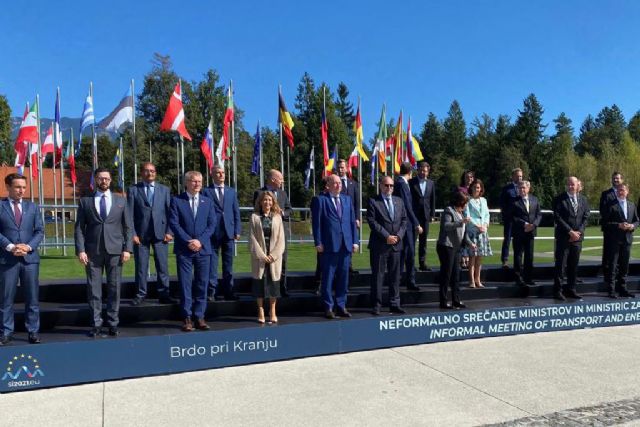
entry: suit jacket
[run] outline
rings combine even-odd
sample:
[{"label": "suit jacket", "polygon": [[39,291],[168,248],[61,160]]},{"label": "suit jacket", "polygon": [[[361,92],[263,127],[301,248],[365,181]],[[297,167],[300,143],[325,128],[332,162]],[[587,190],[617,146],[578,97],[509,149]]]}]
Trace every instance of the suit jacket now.
[{"label": "suit jacket", "polygon": [[[627,199],[627,213],[626,218],[623,214],[622,209],[616,198],[616,202],[610,206],[606,214],[607,221],[604,232],[613,242],[632,244],[633,238],[633,233],[640,224],[640,220],[637,212],[636,205]],[[623,231],[618,228],[619,224],[623,223],[626,222],[634,225],[634,230],[630,231]]]},{"label": "suit jacket", "polygon": [[615,204],[617,204],[617,197],[616,192],[614,188],[609,188],[601,193],[599,204],[599,211],[600,215],[601,227],[602,231],[605,231],[606,225],[608,221],[606,217],[610,208]]},{"label": "suit jacket", "polygon": [[82,197],[79,203],[75,228],[75,241],[76,255],[85,251],[90,257],[101,253],[101,241],[108,255],[118,255],[125,251],[132,252],[132,233],[131,214],[129,213],[126,199],[112,192],[112,204],[107,218],[103,221],[95,207],[94,196]]},{"label": "suit jacket", "polygon": [[513,182],[511,182],[503,187],[500,194],[499,201],[501,211],[503,219],[503,222],[508,222],[512,220],[511,208],[513,205],[519,198],[518,190]]},{"label": "suit jacket", "polygon": [[[512,205],[510,210],[511,217],[513,221],[513,228],[512,230],[514,237],[523,237],[527,235],[534,237],[537,235],[537,228],[541,221],[541,209],[537,198],[529,193],[528,197],[529,201],[529,212],[527,212],[523,199],[520,196]],[[536,227],[529,233],[525,233],[524,228],[525,223],[533,224]]]},{"label": "suit jacket", "polygon": [[466,230],[464,222],[462,220],[465,214],[458,214],[453,207],[449,206],[444,209],[440,221],[440,227],[437,245],[454,248],[461,247],[463,243],[470,243],[465,232]]},{"label": "suit jacket", "polygon": [[130,187],[127,193],[127,202],[133,225],[133,236],[136,236],[143,240],[148,237],[152,237],[157,241],[162,241],[166,234],[172,234],[169,227],[168,220],[170,209],[170,189],[164,185],[158,183],[154,183],[154,189],[153,206],[149,203],[144,182],[140,182]]},{"label": "suit jacket", "polygon": [[[403,239],[405,238],[407,223],[407,217],[402,200],[398,197],[392,196],[392,201],[394,209],[394,217],[392,221],[384,199],[382,195],[378,194],[377,196],[369,199],[369,205],[366,214],[366,218],[371,230],[368,247],[374,253],[381,251],[391,250],[395,252],[403,250]],[[400,240],[394,245],[389,245],[385,240],[391,235],[398,236]]]},{"label": "suit jacket", "polygon": [[[275,191],[276,193],[276,199],[282,211],[282,217],[284,221],[289,221],[292,213],[292,208],[290,203],[289,198],[285,190],[279,189]],[[254,206],[259,194],[264,191],[271,191],[265,186],[254,192],[253,197],[253,202]]]},{"label": "suit jacket", "polygon": [[[22,259],[27,263],[39,263],[40,259],[37,249],[44,236],[44,229],[39,207],[35,204],[24,199],[22,201],[22,217],[20,227],[16,223],[12,205],[10,199],[5,199],[0,204],[0,264],[12,264]],[[8,245],[22,243],[29,245],[33,250],[23,257],[18,257],[5,250]]]},{"label": "suit jacket", "polygon": [[408,220],[407,229],[407,239],[413,240],[415,235],[415,230],[419,223],[418,219],[414,213],[412,206],[411,192],[409,186],[402,177],[397,177],[394,184],[395,184],[394,188],[393,195],[401,198],[403,202],[407,216]]},{"label": "suit jacket", "polygon": [[420,180],[417,176],[409,179],[409,185],[412,203],[412,208],[414,213],[420,222],[430,222],[435,216],[435,185],[433,181],[426,178],[425,191],[423,195],[420,186]]},{"label": "suit jacket", "polygon": [[241,235],[241,222],[239,204],[236,192],[234,188],[228,186],[224,186],[223,200],[222,204],[219,200],[215,186],[213,184],[203,190],[203,194],[214,202],[213,204],[219,221],[218,229],[222,231],[222,236],[216,235],[219,233],[214,233],[214,237],[223,237],[227,239],[233,239],[235,235]]},{"label": "suit jacket", "polygon": [[341,193],[350,196],[352,199],[353,204],[355,213],[357,219],[359,218],[360,208],[360,194],[357,182],[351,179],[346,178],[347,184],[346,189],[344,185],[342,186]]},{"label": "suit jacket", "polygon": [[342,194],[339,195],[342,208],[342,214],[339,218],[331,196],[328,194],[314,199],[311,207],[312,225],[315,246],[322,245],[327,253],[338,253],[343,245],[346,247],[347,252],[352,252],[353,244],[359,244],[359,242],[355,220],[355,214],[351,198]]},{"label": "suit jacket", "polygon": [[569,196],[567,192],[563,192],[556,197],[553,202],[554,220],[555,224],[554,233],[556,239],[562,241],[568,241],[569,238],[568,233],[571,231],[577,231],[581,233],[579,241],[582,241],[584,237],[584,232],[590,212],[590,209],[586,198],[580,194],[577,195],[577,208],[575,212],[572,206]]},{"label": "suit jacket", "polygon": [[[169,223],[175,237],[174,242],[174,253],[182,255],[212,255],[211,237],[216,228],[218,219],[213,205],[213,201],[200,193],[198,208],[194,219],[187,192],[184,192],[179,195],[172,198],[171,202]],[[188,247],[188,242],[193,239],[198,239],[202,246],[201,251],[195,252],[191,251]]]},{"label": "suit jacket", "polygon": [[[252,278],[257,279],[262,279],[266,265],[262,258],[267,252],[266,243],[260,215],[254,213],[251,217],[250,224],[249,251],[251,255]],[[280,280],[282,271],[282,258],[285,248],[285,241],[284,228],[281,215],[273,215],[272,220],[269,250],[269,254],[274,258],[274,262],[269,264],[272,280],[276,281]]]}]

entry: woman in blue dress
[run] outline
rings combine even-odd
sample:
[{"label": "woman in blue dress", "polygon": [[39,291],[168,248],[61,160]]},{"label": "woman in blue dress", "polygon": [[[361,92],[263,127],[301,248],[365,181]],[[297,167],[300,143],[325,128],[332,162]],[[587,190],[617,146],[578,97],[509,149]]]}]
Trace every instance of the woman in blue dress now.
[{"label": "woman in blue dress", "polygon": [[471,220],[466,229],[467,238],[466,239],[468,243],[464,250],[469,257],[469,286],[472,288],[480,288],[484,287],[481,281],[481,269],[483,257],[492,255],[488,232],[490,219],[490,215],[486,199],[483,197],[484,193],[484,185],[480,179],[475,179],[469,187],[469,201],[465,209],[465,217],[469,217]]}]

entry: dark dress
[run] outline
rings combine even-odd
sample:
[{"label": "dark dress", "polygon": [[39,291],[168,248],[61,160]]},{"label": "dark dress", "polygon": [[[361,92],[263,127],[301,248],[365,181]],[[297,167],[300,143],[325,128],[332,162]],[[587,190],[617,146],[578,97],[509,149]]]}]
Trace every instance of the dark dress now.
[{"label": "dark dress", "polygon": [[[271,275],[271,270],[268,264],[265,267],[262,279],[252,279],[252,292],[254,297],[259,298],[280,298],[280,281],[273,281]],[[265,243],[265,249],[266,255],[270,255],[270,241],[272,229],[272,221],[271,217],[262,215],[261,220]]]}]

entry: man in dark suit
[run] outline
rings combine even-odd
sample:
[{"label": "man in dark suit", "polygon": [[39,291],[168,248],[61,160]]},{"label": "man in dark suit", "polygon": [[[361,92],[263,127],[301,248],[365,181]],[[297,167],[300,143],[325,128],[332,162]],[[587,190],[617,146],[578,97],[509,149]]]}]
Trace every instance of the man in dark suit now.
[{"label": "man in dark suit", "polygon": [[75,229],[75,242],[76,254],[81,264],[85,266],[88,283],[87,291],[92,320],[92,328],[89,333],[90,337],[95,338],[102,335],[102,271],[106,271],[107,285],[107,312],[108,334],[114,337],[118,335],[121,273],[123,263],[129,260],[132,249],[132,232],[131,215],[128,211],[127,202],[124,197],[114,194],[110,191],[111,175],[107,168],[97,168],[94,173],[94,181],[97,189],[94,195],[81,198],[78,208]]},{"label": "man in dark suit", "polygon": [[[337,172],[338,176],[341,180],[342,186],[341,194],[345,194],[351,197],[354,208],[357,228],[360,229],[360,194],[357,182],[349,178],[347,173],[348,169],[348,162],[344,159],[339,159],[337,165]],[[348,270],[351,276],[359,274],[358,271],[354,270],[351,263]]]},{"label": "man in dark suit", "polygon": [[201,194],[202,184],[202,173],[195,171],[190,171],[185,174],[184,180],[186,191],[172,198],[171,203],[169,222],[175,237],[174,252],[176,256],[183,322],[182,331],[189,332],[195,330],[191,316],[195,317],[195,328],[201,330],[210,330],[204,319],[207,305],[207,289],[209,278],[211,253],[211,237],[217,226],[218,219],[212,200]]},{"label": "man in dark suit", "polygon": [[400,165],[400,176],[396,177],[393,195],[402,199],[407,215],[408,220],[401,258],[401,271],[404,270],[403,284],[410,290],[419,290],[420,288],[416,285],[415,276],[415,246],[416,234],[422,234],[423,230],[412,208],[412,201],[410,188],[408,183],[412,173],[412,167],[409,162],[405,162]]},{"label": "man in dark suit", "polygon": [[[312,225],[314,240],[317,252],[322,253],[321,261],[322,265],[321,293],[325,311],[325,317],[332,319],[337,315],[343,317],[352,317],[346,308],[348,281],[348,270],[352,253],[358,250],[359,243],[353,206],[350,198],[340,193],[341,189],[341,181],[338,176],[332,175],[327,178],[328,195],[317,198],[312,206]],[[333,290],[335,290],[335,305],[337,305],[337,313],[333,311],[334,305]]]},{"label": "man in dark suit", "polygon": [[603,275],[606,276],[607,260],[609,257],[605,250],[613,246],[607,240],[610,234],[605,233],[606,225],[608,221],[606,217],[611,206],[617,203],[617,186],[624,183],[624,177],[620,172],[614,171],[611,177],[612,187],[602,192],[599,203],[599,208],[601,228],[603,235],[603,241],[602,264]]},{"label": "man in dark suit", "polygon": [[[556,197],[553,202],[553,206],[555,226],[554,230],[555,244],[555,272],[553,293],[555,299],[566,301],[566,297],[577,299],[582,299],[576,291],[576,285],[577,271],[584,233],[590,211],[586,198],[579,193],[579,181],[576,177],[572,176],[567,179],[567,190]],[[562,290],[562,276],[566,268],[567,286],[563,294]]]},{"label": "man in dark suit", "polygon": [[[267,181],[265,186],[255,191],[253,197],[254,205],[260,192],[265,191],[270,191],[276,198],[277,202],[281,209],[283,222],[288,223],[285,227],[285,244],[290,240],[290,224],[292,209],[287,193],[283,188],[284,179],[282,173],[277,170],[273,169],[268,172]],[[280,284],[282,298],[289,296],[286,275],[287,253],[286,248],[282,258],[282,270]]]},{"label": "man in dark suit", "polygon": [[400,293],[399,289],[400,275],[400,262],[402,250],[402,241],[406,234],[407,218],[402,199],[392,196],[394,185],[392,177],[386,176],[380,180],[380,192],[376,197],[370,198],[366,218],[371,230],[369,242],[370,260],[372,272],[371,279],[371,292],[372,314],[379,315],[382,302],[382,289],[385,278],[385,268],[386,270],[386,278],[389,289],[389,297],[390,313],[406,313],[400,306]]},{"label": "man in dark suit", "polygon": [[616,298],[614,291],[614,277],[615,279],[615,289],[620,297],[635,297],[626,288],[626,279],[633,237],[633,233],[640,223],[636,207],[627,197],[629,192],[627,184],[621,183],[616,187],[616,202],[610,205],[605,217],[607,221],[604,232],[607,247],[604,248],[607,255],[605,274],[605,283],[608,287],[608,297]]},{"label": "man in dark suit", "polygon": [[[238,299],[233,290],[233,263],[235,243],[240,238],[241,230],[241,222],[239,204],[235,189],[229,186],[225,186],[225,172],[223,166],[217,165],[213,167],[213,184],[204,190],[203,194],[214,202],[213,204],[219,219],[217,227],[212,236],[212,253],[210,267],[208,291],[209,300],[215,299],[220,300],[224,299],[229,301]],[[222,260],[222,282],[218,278],[218,259],[220,253]]]},{"label": "man in dark suit", "polygon": [[170,190],[165,186],[156,182],[156,169],[153,163],[148,162],[141,164],[142,180],[129,188],[127,195],[128,208],[132,216],[133,230],[133,246],[135,266],[135,277],[137,289],[137,293],[131,305],[140,305],[147,296],[147,284],[150,253],[153,247],[154,260],[157,277],[157,286],[159,302],[163,304],[175,304],[177,301],[170,297],[168,263],[168,243],[174,239],[169,227],[168,220],[170,205]]},{"label": "man in dark suit", "polygon": [[[516,282],[522,286],[528,287],[536,284],[532,280],[534,245],[534,240],[537,233],[537,229],[541,221],[541,209],[538,201],[536,197],[530,194],[530,181],[522,181],[519,185],[519,197],[512,205],[510,210],[513,223],[512,231],[513,235],[514,255],[514,268],[516,276]],[[524,252],[524,267],[522,260]]]},{"label": "man in dark suit", "polygon": [[37,205],[29,201],[23,199],[27,186],[26,177],[13,172],[5,177],[5,184],[9,197],[1,202],[0,215],[0,306],[2,326],[0,338],[0,345],[7,345],[13,339],[14,327],[14,314],[13,307],[17,286],[19,281],[24,291],[25,301],[25,326],[27,330],[29,343],[35,344],[40,343],[39,332],[40,321],[39,316],[38,287],[39,266],[40,260],[37,249],[44,236],[44,229],[41,214]]},{"label": "man in dark suit", "polygon": [[512,169],[512,182],[511,182],[502,188],[499,199],[500,206],[503,223],[503,239],[501,251],[501,259],[503,268],[508,268],[509,248],[511,244],[513,223],[512,216],[510,209],[519,197],[519,185],[523,179],[523,171],[519,168]]},{"label": "man in dark suit", "polygon": [[419,234],[418,239],[419,244],[418,249],[419,267],[420,271],[431,271],[426,262],[426,247],[429,230],[429,224],[435,217],[435,185],[433,181],[428,178],[430,171],[430,165],[425,161],[418,162],[418,175],[409,180],[409,185],[413,211],[423,232]]}]

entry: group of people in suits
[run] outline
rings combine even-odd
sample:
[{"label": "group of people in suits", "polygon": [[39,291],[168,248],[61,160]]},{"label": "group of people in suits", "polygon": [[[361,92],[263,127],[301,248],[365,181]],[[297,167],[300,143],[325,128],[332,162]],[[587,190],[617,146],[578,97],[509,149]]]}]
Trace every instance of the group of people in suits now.
[{"label": "group of people in suits", "polygon": [[[192,170],[184,175],[185,192],[171,198],[169,188],[156,182],[156,169],[152,163],[142,164],[142,181],[129,188],[126,198],[110,191],[111,175],[107,168],[94,170],[95,193],[80,199],[74,235],[78,260],[86,268],[88,301],[92,322],[89,336],[118,335],[122,265],[134,254],[137,291],[131,305],[142,305],[149,294],[148,281],[149,259],[153,252],[157,281],[158,302],[171,305],[177,302],[169,291],[168,244],[173,241],[177,264],[183,332],[210,329],[205,320],[207,300],[237,300],[233,287],[233,254],[242,229],[236,190],[226,185],[224,169],[216,165],[213,170],[213,184],[203,190],[202,174]],[[402,163],[398,178],[381,177],[378,194],[369,200],[365,218],[370,228],[371,296],[372,314],[381,313],[384,284],[388,287],[390,313],[405,313],[400,304],[400,285],[416,291],[415,243],[417,239],[419,269],[426,272],[426,242],[430,224],[435,216],[435,185],[429,178],[430,164],[420,161],[415,178],[410,163]],[[0,305],[2,325],[0,345],[8,344],[14,336],[13,304],[18,281],[25,289],[25,323],[30,343],[40,343],[38,294],[39,246],[45,233],[38,205],[23,199],[26,189],[26,177],[16,173],[4,178],[9,197],[1,202],[0,237]],[[321,273],[320,292],[326,318],[351,317],[346,305],[352,254],[359,249],[359,196],[355,183],[342,172],[325,178],[325,191],[312,199],[311,210],[313,236]],[[276,300],[287,293],[286,272],[288,224],[292,210],[287,193],[282,189],[283,177],[280,171],[270,170],[266,185],[254,192],[254,210],[249,223],[249,247],[254,294],[258,308],[258,323],[266,323],[264,301],[269,303],[269,323],[277,323]],[[474,178],[465,192],[457,188],[441,217],[436,249],[440,262],[440,308],[465,308],[459,297],[460,257],[470,256],[470,287],[481,287],[479,258],[491,254],[488,242],[488,214],[482,181]],[[604,242],[602,269],[610,298],[635,296],[625,287],[634,230],[640,225],[636,205],[627,199],[629,190],[620,172],[612,173],[612,187],[602,193],[599,204]],[[553,294],[557,300],[579,299],[577,269],[590,210],[577,176],[567,177],[566,190],[554,199],[555,272]],[[541,208],[520,168],[512,171],[512,182],[503,188],[499,199],[504,223],[503,267],[508,268],[509,245],[513,241],[515,281],[527,290],[535,284],[532,277],[535,236],[541,221]],[[103,316],[102,274],[106,274],[106,320]],[[218,259],[222,260],[222,277],[218,275]]]}]

